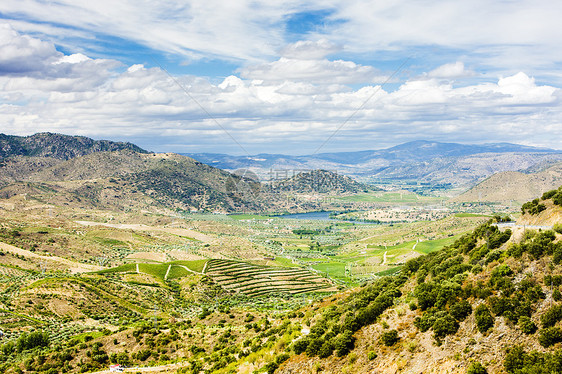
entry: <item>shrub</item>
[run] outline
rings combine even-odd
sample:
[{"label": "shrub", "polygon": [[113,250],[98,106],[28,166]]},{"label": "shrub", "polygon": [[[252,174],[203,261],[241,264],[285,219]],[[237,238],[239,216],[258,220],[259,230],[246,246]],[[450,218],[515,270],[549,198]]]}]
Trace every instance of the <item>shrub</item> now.
[{"label": "shrub", "polygon": [[546,328],[554,326],[558,321],[562,320],[562,305],[555,305],[548,309],[541,317],[541,323],[544,328]]},{"label": "shrub", "polygon": [[495,319],[491,314],[489,310],[485,305],[481,304],[476,308],[475,312],[475,316],[478,329],[481,333],[484,333],[490,329],[494,324]]},{"label": "shrub", "polygon": [[518,325],[522,332],[526,334],[532,334],[537,330],[537,326],[535,324],[528,316],[521,316],[518,321]]},{"label": "shrub", "polygon": [[542,346],[546,348],[551,346],[559,342],[562,342],[562,332],[559,328],[555,327],[548,328],[542,329],[539,331],[539,342]]},{"label": "shrub", "polygon": [[378,356],[375,352],[371,351],[369,351],[367,357],[370,360],[374,360]]},{"label": "shrub", "polygon": [[541,200],[545,200],[550,199],[555,196],[558,191],[559,190],[551,190],[546,192],[541,196]]},{"label": "shrub", "polygon": [[461,301],[452,305],[449,312],[457,321],[462,321],[472,313],[472,309],[471,305],[468,301],[464,300]]},{"label": "shrub", "polygon": [[467,373],[468,374],[486,374],[488,373],[486,369],[481,363],[477,362],[472,362],[468,368]]},{"label": "shrub", "polygon": [[332,355],[334,348],[333,344],[328,340],[329,341],[325,341],[318,352],[318,356],[321,358],[326,358]]},{"label": "shrub", "polygon": [[424,332],[430,329],[433,325],[436,319],[436,318],[433,313],[429,312],[427,312],[421,317],[416,317],[414,321],[414,325],[422,332]]},{"label": "shrub", "polygon": [[293,343],[293,350],[295,353],[296,354],[300,354],[306,351],[307,347],[308,347],[309,341],[306,337],[299,339]]},{"label": "shrub", "polygon": [[341,357],[347,354],[354,346],[355,339],[352,332],[348,330],[346,330],[346,331],[339,335],[339,336],[336,341],[335,346],[337,356]]},{"label": "shrub", "polygon": [[381,335],[381,339],[384,345],[389,346],[391,346],[398,342],[400,338],[397,331],[398,330],[391,330],[387,332],[386,332]]},{"label": "shrub", "polygon": [[40,331],[36,331],[28,334],[24,333],[18,338],[15,344],[15,349],[20,352],[38,347],[46,347],[49,343],[49,337],[48,333]]},{"label": "shrub", "polygon": [[455,318],[448,313],[441,317],[436,319],[433,325],[433,330],[436,338],[441,338],[447,335],[456,333],[459,327],[459,325]]}]

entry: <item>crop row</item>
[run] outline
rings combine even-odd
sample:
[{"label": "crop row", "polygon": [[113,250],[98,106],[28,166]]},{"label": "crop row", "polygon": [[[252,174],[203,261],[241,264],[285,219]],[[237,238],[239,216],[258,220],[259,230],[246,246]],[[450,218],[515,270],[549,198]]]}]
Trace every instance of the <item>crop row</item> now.
[{"label": "crop row", "polygon": [[227,260],[213,259],[208,262],[206,274],[210,276],[219,284],[224,288],[245,294],[249,296],[264,296],[273,293],[283,293],[294,294],[318,291],[328,288],[332,285],[325,280],[325,279],[314,274],[307,270],[302,269],[273,267],[261,266],[248,263]]}]

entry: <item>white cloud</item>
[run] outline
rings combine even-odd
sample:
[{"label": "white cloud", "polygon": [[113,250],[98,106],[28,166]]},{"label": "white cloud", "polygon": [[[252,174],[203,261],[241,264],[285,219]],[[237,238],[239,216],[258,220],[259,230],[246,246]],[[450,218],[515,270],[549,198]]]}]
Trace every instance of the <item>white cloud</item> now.
[{"label": "white cloud", "polygon": [[[63,0],[48,2],[37,0],[3,0],[0,4],[0,13],[7,18],[14,17],[13,25],[20,31],[42,32],[64,46],[71,37],[81,38],[86,43],[96,43],[91,34],[107,35],[134,41],[154,49],[190,58],[213,57],[251,62],[278,57],[279,50],[284,57],[302,59],[307,58],[320,59],[342,48],[347,52],[374,54],[381,50],[394,51],[408,51],[411,47],[448,48],[466,51],[477,61],[488,63],[499,69],[509,65],[515,70],[562,61],[562,35],[559,31],[559,21],[562,17],[562,3],[547,0],[529,1],[496,1],[476,0],[469,2],[453,2],[445,0],[416,1],[400,0],[389,2],[366,0],[322,0],[267,2],[244,0],[226,2],[219,0],[164,1],[106,0],[91,1]],[[287,43],[286,22],[292,15],[308,11],[329,11],[329,22],[308,32],[305,38],[313,41],[298,42],[283,49]]]},{"label": "white cloud", "polygon": [[394,92],[373,84],[354,89],[346,83],[374,81],[375,71],[372,67],[341,60],[281,58],[271,63],[247,68],[241,76],[229,76],[218,84],[193,76],[177,76],[182,88],[161,69],[135,65],[122,70],[117,62],[77,54],[65,55],[55,50],[52,43],[4,30],[1,49],[8,52],[1,57],[8,62],[16,53],[8,54],[17,46],[27,46],[23,53],[34,63],[16,74],[10,71],[0,74],[0,132],[28,134],[40,131],[51,131],[117,139],[143,139],[141,146],[155,150],[188,151],[180,148],[159,149],[163,137],[172,143],[197,145],[199,150],[241,152],[217,124],[215,120],[239,142],[251,146],[250,151],[285,152],[314,148],[345,123],[330,145],[345,149],[378,148],[411,139],[426,138],[461,142],[504,141],[532,143],[557,147],[562,134],[561,90],[555,87],[537,83],[534,78],[522,72],[486,80],[481,75],[478,82],[456,85],[453,79],[467,73],[462,63],[447,64],[403,83]]},{"label": "white cloud", "polygon": [[360,65],[356,64],[351,61],[338,60],[332,61],[325,59],[298,59],[282,57],[279,60],[269,63],[251,66],[241,70],[240,74],[243,78],[260,80],[272,82],[289,80],[294,81],[303,81],[315,83],[336,84],[371,83],[379,81],[385,81],[387,77],[380,75],[373,67]]},{"label": "white cloud", "polygon": [[461,78],[468,77],[474,75],[474,73],[465,69],[464,63],[458,61],[454,63],[445,64],[429,72],[427,75],[432,78],[441,78],[448,79]]},{"label": "white cloud", "polygon": [[291,59],[306,60],[310,59],[314,60],[321,59],[329,55],[337,52],[341,50],[341,47],[339,47],[325,39],[321,39],[317,41],[312,41],[308,40],[304,41],[300,41],[288,45],[281,50],[281,56]]},{"label": "white cloud", "polygon": [[0,74],[13,74],[35,72],[43,70],[46,65],[59,58],[61,54],[57,52],[53,44],[23,35],[18,34],[12,27],[7,24],[2,24],[0,27]]}]

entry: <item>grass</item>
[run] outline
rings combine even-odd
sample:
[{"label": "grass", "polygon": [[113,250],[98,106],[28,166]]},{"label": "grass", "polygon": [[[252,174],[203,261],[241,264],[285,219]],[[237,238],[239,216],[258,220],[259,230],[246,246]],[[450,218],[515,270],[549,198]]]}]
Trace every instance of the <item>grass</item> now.
[{"label": "grass", "polygon": [[280,266],[289,267],[298,267],[298,265],[294,264],[290,259],[282,257],[276,257],[274,262]]},{"label": "grass", "polygon": [[184,261],[175,261],[170,263],[170,264],[175,265],[181,265],[185,266],[191,270],[200,273],[202,272],[205,265],[208,261],[207,259],[202,259],[204,260]]},{"label": "grass", "polygon": [[121,265],[116,267],[95,272],[95,273],[100,274],[122,273],[125,272],[136,272],[136,264],[132,263],[128,264]]},{"label": "grass", "polygon": [[189,272],[184,268],[180,266],[176,266],[172,265],[171,266],[170,270],[168,274],[168,279],[172,279],[185,277],[191,274],[190,272]]},{"label": "grass", "polygon": [[472,213],[457,213],[453,216],[460,218],[480,217],[489,217],[491,218],[493,216],[488,215]]},{"label": "grass", "polygon": [[0,309],[0,312],[2,312],[10,314],[27,320],[36,323],[40,324],[44,324],[47,322],[42,321],[32,317],[21,314],[4,309]]},{"label": "grass", "polygon": [[399,267],[393,267],[383,271],[377,273],[374,275],[381,276],[387,276],[396,274],[401,268],[401,266],[397,266]]},{"label": "grass", "polygon": [[452,244],[455,240],[461,236],[461,234],[445,238],[428,241],[423,241],[418,243],[415,250],[420,253],[427,254],[440,249],[448,245]]},{"label": "grass", "polygon": [[312,268],[327,274],[329,277],[336,278],[345,278],[345,270],[346,264],[342,262],[328,262],[326,263],[322,263],[313,265]]}]

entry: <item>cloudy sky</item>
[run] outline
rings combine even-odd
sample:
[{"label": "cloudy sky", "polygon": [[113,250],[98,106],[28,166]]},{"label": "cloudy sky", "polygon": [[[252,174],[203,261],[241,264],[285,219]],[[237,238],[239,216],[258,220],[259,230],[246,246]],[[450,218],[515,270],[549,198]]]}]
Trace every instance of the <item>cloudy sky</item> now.
[{"label": "cloudy sky", "polygon": [[562,1],[475,0],[468,2],[429,0],[410,1],[324,0],[320,1],[130,0],[1,0],[0,5],[0,132],[21,136],[45,131],[132,142],[152,151],[233,153],[238,155],[264,153],[306,154],[383,148],[418,139],[467,143],[508,142],[562,149],[562,26]]}]

